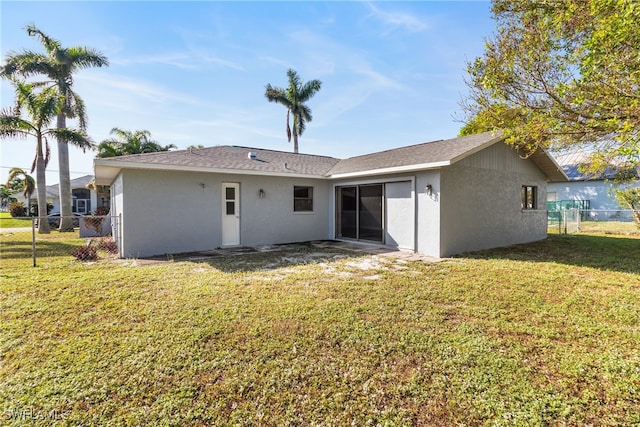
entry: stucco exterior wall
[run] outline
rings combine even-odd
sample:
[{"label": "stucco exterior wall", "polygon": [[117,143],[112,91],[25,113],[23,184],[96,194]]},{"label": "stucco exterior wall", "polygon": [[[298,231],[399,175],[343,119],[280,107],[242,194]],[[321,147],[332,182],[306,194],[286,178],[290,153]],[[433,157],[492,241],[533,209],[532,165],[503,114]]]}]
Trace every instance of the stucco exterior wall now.
[{"label": "stucco exterior wall", "polygon": [[385,206],[386,210],[385,215],[385,244],[392,247],[407,250],[415,250],[415,205],[412,181],[401,181],[397,182],[390,182],[385,184]]},{"label": "stucco exterior wall", "polygon": [[[417,252],[421,254],[436,257],[440,257],[440,246],[441,232],[440,228],[441,214],[441,174],[440,170],[432,170],[419,173],[416,176],[417,228],[416,232],[417,246]],[[431,194],[428,194],[427,186],[431,185]]]},{"label": "stucco exterior wall", "polygon": [[[534,241],[545,239],[547,234],[546,201],[546,177],[531,161],[520,158],[514,150],[503,144],[496,144],[441,171],[441,224],[440,257],[459,253]],[[537,186],[538,210],[522,210],[521,205],[522,185]]]},{"label": "stucco exterior wall", "polygon": [[[213,249],[221,246],[222,201],[221,188],[223,182],[240,182],[240,243],[249,246],[329,238],[329,219],[328,184],[322,180],[270,177],[258,177],[247,175],[228,175],[163,171],[123,170],[120,175],[121,191],[116,188],[117,179],[111,189],[116,191],[113,199],[116,214],[122,213],[122,257],[138,257]],[[294,185],[314,186],[314,213],[293,213],[293,189]],[[258,192],[261,187],[265,193],[265,198],[259,198]]]}]

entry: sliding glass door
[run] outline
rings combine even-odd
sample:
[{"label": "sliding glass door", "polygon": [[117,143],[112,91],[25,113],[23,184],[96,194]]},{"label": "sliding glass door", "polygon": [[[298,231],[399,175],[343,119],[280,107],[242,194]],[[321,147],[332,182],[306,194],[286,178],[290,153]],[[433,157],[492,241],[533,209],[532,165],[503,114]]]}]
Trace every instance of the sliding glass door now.
[{"label": "sliding glass door", "polygon": [[336,221],[337,226],[336,237],[343,238],[357,239],[358,235],[357,230],[358,219],[357,218],[357,187],[338,187],[336,191],[337,200]]},{"label": "sliding glass door", "polygon": [[384,189],[383,184],[373,184],[371,185],[347,186],[336,188],[336,237],[377,242],[383,242],[384,230],[383,202],[384,198]]}]

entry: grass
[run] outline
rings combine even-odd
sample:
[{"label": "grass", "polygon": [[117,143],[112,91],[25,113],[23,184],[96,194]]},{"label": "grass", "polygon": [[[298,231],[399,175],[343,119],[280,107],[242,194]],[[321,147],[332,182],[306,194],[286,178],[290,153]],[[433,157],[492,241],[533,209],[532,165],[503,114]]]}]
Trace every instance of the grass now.
[{"label": "grass", "polygon": [[632,221],[623,222],[609,221],[581,221],[580,226],[580,231],[584,233],[627,235],[640,235],[640,226],[636,223]]},{"label": "grass", "polygon": [[32,218],[14,218],[7,212],[0,212],[0,229],[5,228],[31,227]]},{"label": "grass", "polygon": [[[436,263],[413,262],[328,248],[301,247],[295,252],[255,253],[193,261],[164,261],[144,265],[138,260],[104,260],[94,263],[79,263],[66,254],[53,252],[35,268],[24,267],[18,255],[6,255],[5,244],[17,236],[3,237],[0,294],[0,412],[2,425],[139,425],[517,425],[640,425],[640,236],[604,235],[555,236],[539,243],[470,254]],[[83,242],[64,233],[46,236],[67,248]]]}]

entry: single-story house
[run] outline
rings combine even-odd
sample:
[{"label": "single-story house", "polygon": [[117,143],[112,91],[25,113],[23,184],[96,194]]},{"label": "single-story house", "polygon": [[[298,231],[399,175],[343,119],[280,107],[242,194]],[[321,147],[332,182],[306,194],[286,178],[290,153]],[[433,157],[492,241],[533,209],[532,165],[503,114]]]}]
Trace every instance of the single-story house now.
[{"label": "single-story house", "polygon": [[[109,203],[108,194],[106,200],[104,194],[99,194],[95,191],[87,187],[94,179],[93,175],[86,175],[70,180],[72,200],[72,212],[85,215],[95,211],[98,207],[104,207],[108,209]],[[55,184],[46,186],[46,191],[47,203],[52,205],[51,214],[60,213],[60,207],[59,184]],[[26,201],[21,192],[12,196],[26,205]],[[37,203],[37,190],[31,197],[32,204]]]},{"label": "single-story house", "polygon": [[[613,180],[615,173],[615,167],[610,168],[598,176],[590,175],[581,170],[580,166],[589,162],[592,153],[585,151],[578,151],[553,157],[562,168],[569,180],[565,182],[555,182],[549,183],[547,191],[548,210],[562,209],[568,207],[575,207],[582,210],[581,219],[608,220],[633,220],[628,207],[620,206],[614,195],[614,190],[617,185]],[[624,184],[623,187],[640,187],[640,179],[635,182]]]},{"label": "single-story house", "polygon": [[138,257],[214,249],[219,247],[250,246],[332,239],[378,244],[435,257],[544,239],[547,235],[546,194],[548,182],[568,179],[557,164],[543,149],[524,159],[497,134],[485,133],[476,135],[408,146],[346,159],[235,146],[217,146],[208,148],[132,155],[94,160],[96,184],[111,186],[111,214],[119,217],[114,230],[121,257]]}]

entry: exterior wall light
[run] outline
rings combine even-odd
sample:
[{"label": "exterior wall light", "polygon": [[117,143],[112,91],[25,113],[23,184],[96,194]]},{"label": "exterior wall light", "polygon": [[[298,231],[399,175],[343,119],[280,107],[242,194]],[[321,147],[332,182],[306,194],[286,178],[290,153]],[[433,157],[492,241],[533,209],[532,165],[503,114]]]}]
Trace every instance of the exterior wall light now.
[{"label": "exterior wall light", "polygon": [[427,195],[431,196],[433,193],[433,188],[431,184],[428,184],[425,188]]},{"label": "exterior wall light", "polygon": [[258,195],[260,199],[266,198],[265,197],[265,191],[261,188],[260,190],[259,188]]}]

